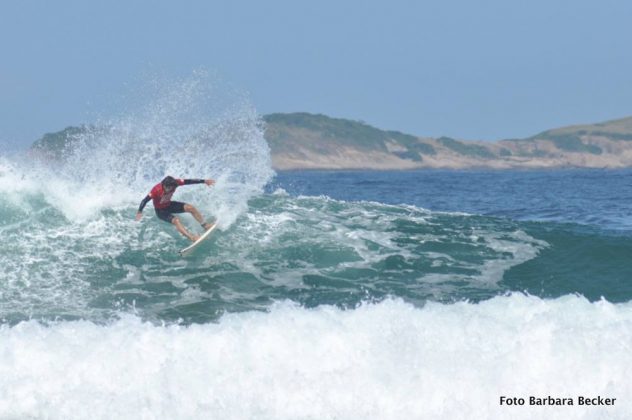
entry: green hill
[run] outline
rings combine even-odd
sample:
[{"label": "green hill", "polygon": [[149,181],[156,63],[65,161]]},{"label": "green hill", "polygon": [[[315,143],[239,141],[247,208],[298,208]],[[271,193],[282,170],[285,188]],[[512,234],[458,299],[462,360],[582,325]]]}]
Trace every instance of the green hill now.
[{"label": "green hill", "polygon": [[419,162],[423,160],[423,154],[430,155],[436,154],[434,147],[430,144],[420,141],[417,137],[396,131],[386,131],[378,129],[362,122],[329,117],[321,114],[297,113],[283,114],[277,113],[264,116],[266,124],[265,137],[271,148],[273,156],[287,154],[305,155],[311,153],[326,154],[338,154],[347,150],[351,149],[366,153],[374,152],[387,153],[392,153],[403,158]]}]

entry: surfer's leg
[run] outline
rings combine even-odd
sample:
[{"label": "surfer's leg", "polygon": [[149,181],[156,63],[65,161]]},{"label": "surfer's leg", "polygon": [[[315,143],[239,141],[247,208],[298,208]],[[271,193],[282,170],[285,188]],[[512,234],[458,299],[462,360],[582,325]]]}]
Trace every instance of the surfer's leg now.
[{"label": "surfer's leg", "polygon": [[198,210],[193,206],[189,204],[184,204],[184,211],[190,213],[195,219],[199,223],[203,226],[205,225],[204,220],[202,216]]},{"label": "surfer's leg", "polygon": [[186,237],[190,240],[194,242],[198,239],[199,239],[199,235],[192,234],[184,227],[178,218],[179,217],[173,217],[172,222],[172,224],[174,224],[176,228],[182,235]]}]

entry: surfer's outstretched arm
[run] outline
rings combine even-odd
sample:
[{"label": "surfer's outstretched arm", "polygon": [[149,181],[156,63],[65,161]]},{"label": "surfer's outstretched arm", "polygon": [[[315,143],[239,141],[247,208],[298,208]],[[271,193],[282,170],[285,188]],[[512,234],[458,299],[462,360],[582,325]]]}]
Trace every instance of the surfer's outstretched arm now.
[{"label": "surfer's outstretched arm", "polygon": [[212,179],[183,179],[183,184],[181,185],[200,184],[204,183],[208,186],[212,186],[216,182]]},{"label": "surfer's outstretched arm", "polygon": [[138,221],[140,220],[142,216],[142,212],[147,203],[151,200],[151,196],[148,194],[141,202],[138,209],[136,216],[136,220]]}]

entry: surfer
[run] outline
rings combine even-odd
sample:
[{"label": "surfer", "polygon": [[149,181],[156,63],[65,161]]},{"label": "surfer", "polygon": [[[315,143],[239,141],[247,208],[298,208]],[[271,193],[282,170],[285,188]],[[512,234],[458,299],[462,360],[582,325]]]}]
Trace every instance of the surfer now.
[{"label": "surfer", "polygon": [[195,242],[200,236],[191,233],[183,226],[178,217],[174,216],[174,213],[190,213],[201,225],[207,231],[212,225],[205,222],[202,216],[196,208],[190,204],[170,200],[178,186],[204,183],[209,187],[216,183],[211,179],[176,179],[171,176],[167,176],[159,183],[154,186],[146,197],[141,202],[136,215],[136,220],[139,221],[142,217],[142,211],[147,203],[152,199],[156,215],[162,220],[174,224],[177,230],[191,241]]}]

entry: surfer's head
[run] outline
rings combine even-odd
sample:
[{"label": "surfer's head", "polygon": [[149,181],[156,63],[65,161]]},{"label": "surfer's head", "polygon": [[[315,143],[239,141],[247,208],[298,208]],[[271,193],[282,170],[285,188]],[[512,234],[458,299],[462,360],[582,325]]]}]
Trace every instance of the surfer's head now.
[{"label": "surfer's head", "polygon": [[167,190],[171,190],[175,189],[178,185],[177,180],[171,176],[166,176],[161,182],[163,189]]}]

